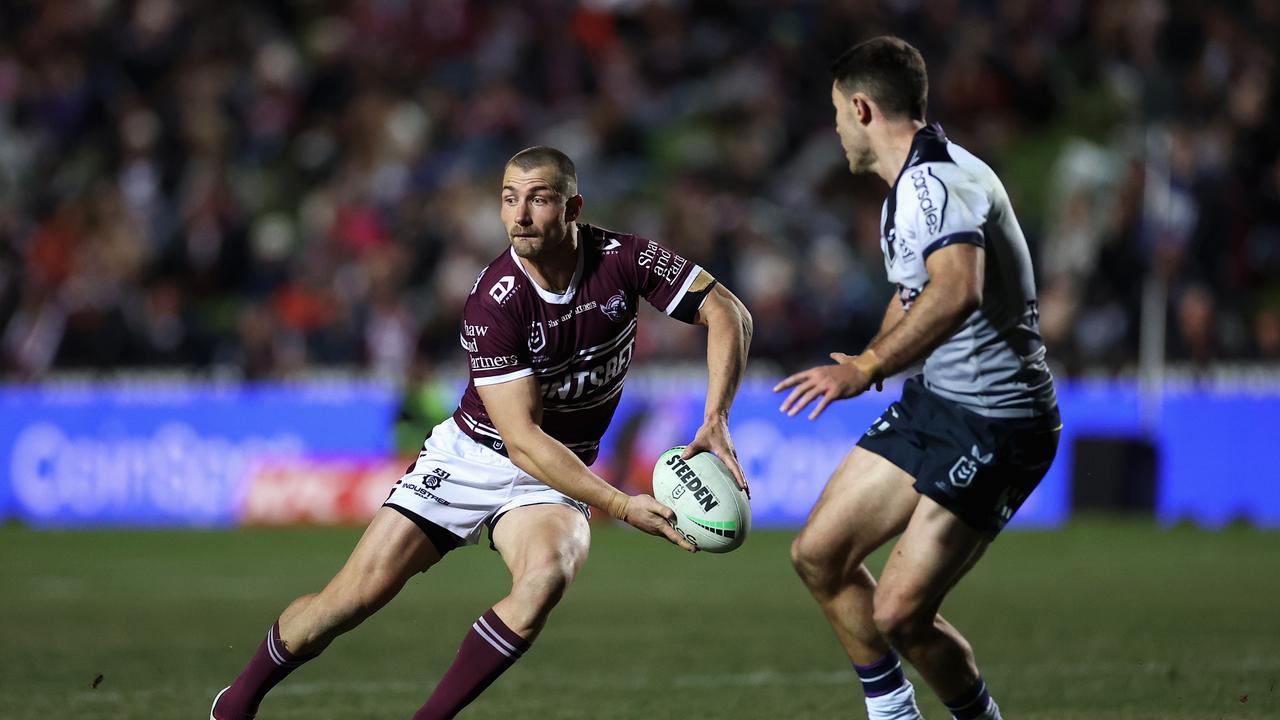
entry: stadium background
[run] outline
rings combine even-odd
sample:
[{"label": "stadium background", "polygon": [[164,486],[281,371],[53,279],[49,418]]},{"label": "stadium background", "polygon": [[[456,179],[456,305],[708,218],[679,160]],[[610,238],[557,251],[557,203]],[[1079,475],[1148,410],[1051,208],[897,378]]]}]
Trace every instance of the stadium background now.
[{"label": "stadium background", "polygon": [[[889,399],[880,394],[843,404],[817,424],[781,421],[768,388],[783,373],[862,346],[889,298],[876,234],[883,184],[848,176],[832,127],[827,65],[856,39],[894,31],[921,48],[930,66],[930,117],[996,169],[1010,191],[1036,261],[1044,330],[1068,428],[1056,466],[1016,521],[1042,531],[1002,542],[954,603],[990,644],[994,674],[1027,717],[1275,717],[1280,629],[1263,601],[1280,595],[1273,528],[1280,527],[1280,477],[1273,450],[1280,422],[1280,2],[1225,2],[915,2],[288,2],[0,2],[0,478],[5,661],[0,664],[0,716],[121,717],[187,715],[242,662],[243,648],[285,600],[323,581],[431,425],[451,412],[463,377],[456,319],[478,270],[504,247],[494,190],[505,158],[529,144],[555,144],[577,160],[588,221],[661,239],[710,269],[745,301],[756,319],[751,368],[731,426],[754,487],[759,539],[731,557],[684,560],[607,525],[598,525],[595,565],[630,562],[647,580],[603,569],[584,579],[545,660],[604,678],[566,706],[548,668],[519,668],[474,714],[587,717],[622,693],[629,713],[657,690],[709,717],[822,717],[857,703],[833,644],[786,567],[786,543],[840,455]],[[382,619],[318,680],[269,707],[280,717],[406,716],[456,646],[454,633],[501,590],[495,560],[475,552],[441,579],[469,588],[442,597],[427,579],[403,605],[431,604],[444,637],[425,631],[400,656],[423,676],[410,678],[372,643],[399,635]],[[639,492],[660,450],[688,439],[701,411],[703,333],[650,315],[642,323],[631,382],[597,468],[614,483]],[[694,592],[737,599],[755,626],[777,626],[725,667],[682,671],[652,648],[624,662],[600,662],[594,640],[619,628],[598,606],[626,611],[628,637],[714,643],[735,630],[726,618],[658,624]],[[1033,622],[1036,607],[1069,616],[1051,633]],[[338,529],[231,529],[242,525],[338,524]],[[213,534],[130,527],[226,528]],[[1122,521],[1081,511],[1124,511]]]}]

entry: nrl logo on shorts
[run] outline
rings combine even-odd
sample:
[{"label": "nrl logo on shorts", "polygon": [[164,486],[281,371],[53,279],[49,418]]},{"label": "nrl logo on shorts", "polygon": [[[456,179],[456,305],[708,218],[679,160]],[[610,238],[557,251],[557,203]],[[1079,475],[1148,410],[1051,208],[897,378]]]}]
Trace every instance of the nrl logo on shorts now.
[{"label": "nrl logo on shorts", "polygon": [[437,467],[423,477],[421,483],[427,489],[435,489],[439,487],[443,481],[450,477],[450,472]]},{"label": "nrl logo on shorts", "polygon": [[628,307],[623,293],[617,293],[599,306],[602,312],[611,320],[615,322],[622,322]]},{"label": "nrl logo on shorts", "polygon": [[528,339],[528,347],[530,352],[537,353],[546,347],[546,340],[545,327],[542,321],[536,321],[531,324]]},{"label": "nrl logo on shorts", "polygon": [[975,477],[980,465],[987,465],[993,460],[993,453],[982,454],[977,446],[973,445],[971,449],[972,457],[960,456],[950,469],[949,476],[950,482],[957,487],[968,487]]}]

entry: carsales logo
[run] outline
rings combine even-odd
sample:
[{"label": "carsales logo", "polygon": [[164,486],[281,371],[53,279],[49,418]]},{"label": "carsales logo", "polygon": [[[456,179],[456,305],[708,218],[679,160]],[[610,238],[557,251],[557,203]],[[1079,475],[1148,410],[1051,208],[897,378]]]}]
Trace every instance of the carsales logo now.
[{"label": "carsales logo", "polygon": [[106,438],[70,435],[52,423],[41,422],[21,430],[12,448],[9,471],[16,501],[29,517],[48,521],[153,519],[163,521],[211,522],[229,515],[248,460],[260,454],[291,455],[305,450],[304,441],[292,434],[237,440],[200,434],[182,422],[166,423],[151,434]]}]

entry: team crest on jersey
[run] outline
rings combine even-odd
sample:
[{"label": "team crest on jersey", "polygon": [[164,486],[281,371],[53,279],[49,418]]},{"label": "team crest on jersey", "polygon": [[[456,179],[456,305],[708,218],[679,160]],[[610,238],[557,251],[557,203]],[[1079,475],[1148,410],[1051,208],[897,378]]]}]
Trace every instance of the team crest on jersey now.
[{"label": "team crest on jersey", "polygon": [[531,353],[538,353],[546,347],[546,331],[543,321],[536,321],[531,324],[528,339],[528,347]]},{"label": "team crest on jersey", "polygon": [[624,321],[627,310],[628,310],[626,300],[622,293],[617,293],[599,306],[602,312],[611,320],[615,322],[620,322]]},{"label": "team crest on jersey", "polygon": [[977,445],[973,445],[971,449],[971,457],[961,455],[952,466],[949,472],[949,480],[955,487],[968,487],[973,481],[981,465],[987,465],[991,463],[994,457],[993,453],[982,454]]}]

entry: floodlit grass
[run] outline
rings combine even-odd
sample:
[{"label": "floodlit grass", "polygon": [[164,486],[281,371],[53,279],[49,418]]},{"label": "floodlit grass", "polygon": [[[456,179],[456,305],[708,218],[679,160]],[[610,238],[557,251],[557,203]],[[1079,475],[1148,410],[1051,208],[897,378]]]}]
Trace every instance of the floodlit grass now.
[{"label": "floodlit grass", "polygon": [[[1280,703],[1280,536],[1241,528],[1212,532],[1092,519],[1058,532],[1005,534],[943,609],[972,641],[987,680],[1009,720],[1279,718]],[[285,603],[318,588],[339,565],[359,534],[354,529],[244,530],[225,532],[38,532],[9,526],[0,530],[0,718],[18,719],[205,718],[211,697],[236,674]],[[839,647],[788,564],[789,533],[757,532],[736,554],[688,556],[628,529],[597,525],[591,559],[532,651],[464,714],[464,718],[835,718],[864,718],[861,695]],[[278,687],[262,706],[261,719],[409,718],[446,667],[470,623],[506,591],[507,578],[500,559],[486,548],[468,548],[413,582],[395,602]],[[915,675],[923,712],[932,719],[949,717]]]}]

